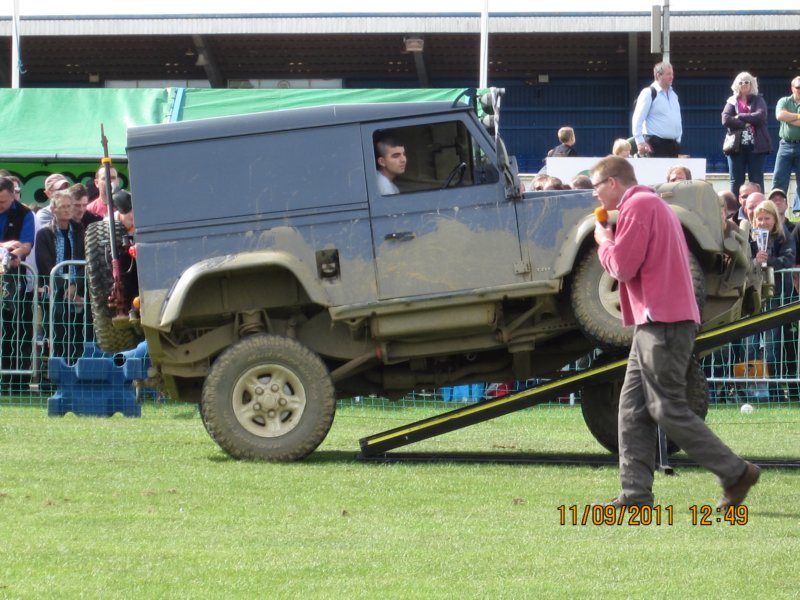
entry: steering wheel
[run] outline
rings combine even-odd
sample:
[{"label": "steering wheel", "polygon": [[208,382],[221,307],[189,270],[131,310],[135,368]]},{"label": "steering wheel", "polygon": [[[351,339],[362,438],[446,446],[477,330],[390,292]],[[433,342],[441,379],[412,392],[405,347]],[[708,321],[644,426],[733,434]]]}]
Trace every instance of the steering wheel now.
[{"label": "steering wheel", "polygon": [[466,171],[467,166],[465,162],[461,162],[452,169],[447,178],[442,188],[443,189],[448,188],[456,177],[458,174],[458,179],[457,183],[460,184],[463,180],[464,175]]}]

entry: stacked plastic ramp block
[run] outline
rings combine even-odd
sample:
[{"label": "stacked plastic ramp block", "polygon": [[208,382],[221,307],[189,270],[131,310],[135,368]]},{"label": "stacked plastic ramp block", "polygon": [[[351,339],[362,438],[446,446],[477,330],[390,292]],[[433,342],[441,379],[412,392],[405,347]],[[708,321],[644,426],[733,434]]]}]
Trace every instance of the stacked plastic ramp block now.
[{"label": "stacked plastic ramp block", "polygon": [[486,384],[471,384],[467,385],[462,385],[451,387],[444,387],[440,389],[441,398],[446,402],[452,401],[455,402],[476,402],[484,399],[484,395],[486,391]]},{"label": "stacked plastic ramp block", "polygon": [[116,354],[104,353],[93,343],[85,343],[83,355],[71,366],[62,358],[50,358],[48,364],[49,380],[58,387],[55,394],[48,399],[48,416],[61,416],[69,412],[79,415],[110,416],[118,412],[129,417],[141,417],[141,406],[137,400],[134,380],[146,380],[149,363],[146,342],[142,342],[138,347],[132,350]]}]

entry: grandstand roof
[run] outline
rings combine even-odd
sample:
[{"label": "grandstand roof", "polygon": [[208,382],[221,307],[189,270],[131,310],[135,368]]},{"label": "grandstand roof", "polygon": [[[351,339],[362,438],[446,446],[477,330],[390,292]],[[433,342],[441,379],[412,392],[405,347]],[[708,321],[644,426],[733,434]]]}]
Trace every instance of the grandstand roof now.
[{"label": "grandstand roof", "polygon": [[[217,87],[230,80],[263,79],[413,80],[422,84],[421,71],[430,81],[477,79],[479,48],[480,14],[476,13],[420,14],[281,14],[22,16],[20,21],[21,57],[24,66],[23,85],[100,85],[107,80],[209,79]],[[535,79],[539,76],[604,78],[647,77],[660,55],[650,55],[650,12],[492,13],[489,22],[489,80]],[[679,77],[730,77],[743,69],[762,77],[791,77],[800,72],[797,37],[800,26],[800,11],[753,10],[672,12],[670,20],[671,59]],[[11,19],[0,16],[0,84],[8,86],[11,57]],[[419,53],[406,50],[405,38],[423,39],[423,51]]]}]

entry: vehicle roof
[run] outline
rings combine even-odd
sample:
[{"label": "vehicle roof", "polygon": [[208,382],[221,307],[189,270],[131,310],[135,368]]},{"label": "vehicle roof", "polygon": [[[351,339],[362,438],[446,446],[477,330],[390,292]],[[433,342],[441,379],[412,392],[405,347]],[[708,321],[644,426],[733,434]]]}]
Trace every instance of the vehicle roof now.
[{"label": "vehicle roof", "polygon": [[388,120],[410,117],[448,113],[471,112],[470,105],[460,103],[454,106],[452,102],[399,102],[395,103],[343,104],[290,109],[162,124],[128,128],[128,149],[173,143],[292,130],[343,124]]}]

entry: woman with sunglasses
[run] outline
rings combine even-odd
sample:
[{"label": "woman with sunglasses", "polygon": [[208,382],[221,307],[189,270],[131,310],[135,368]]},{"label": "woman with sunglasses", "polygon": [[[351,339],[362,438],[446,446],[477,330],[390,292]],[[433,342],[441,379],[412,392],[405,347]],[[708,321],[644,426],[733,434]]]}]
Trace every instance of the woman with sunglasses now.
[{"label": "woman with sunglasses", "polygon": [[728,162],[731,190],[735,195],[745,180],[745,173],[750,182],[759,184],[764,190],[764,165],[766,157],[772,149],[772,143],[767,127],[767,106],[765,100],[758,93],[757,79],[745,71],[735,77],[731,88],[734,94],[728,98],[722,113],[722,124],[729,133],[742,132],[738,149],[727,156]]}]

